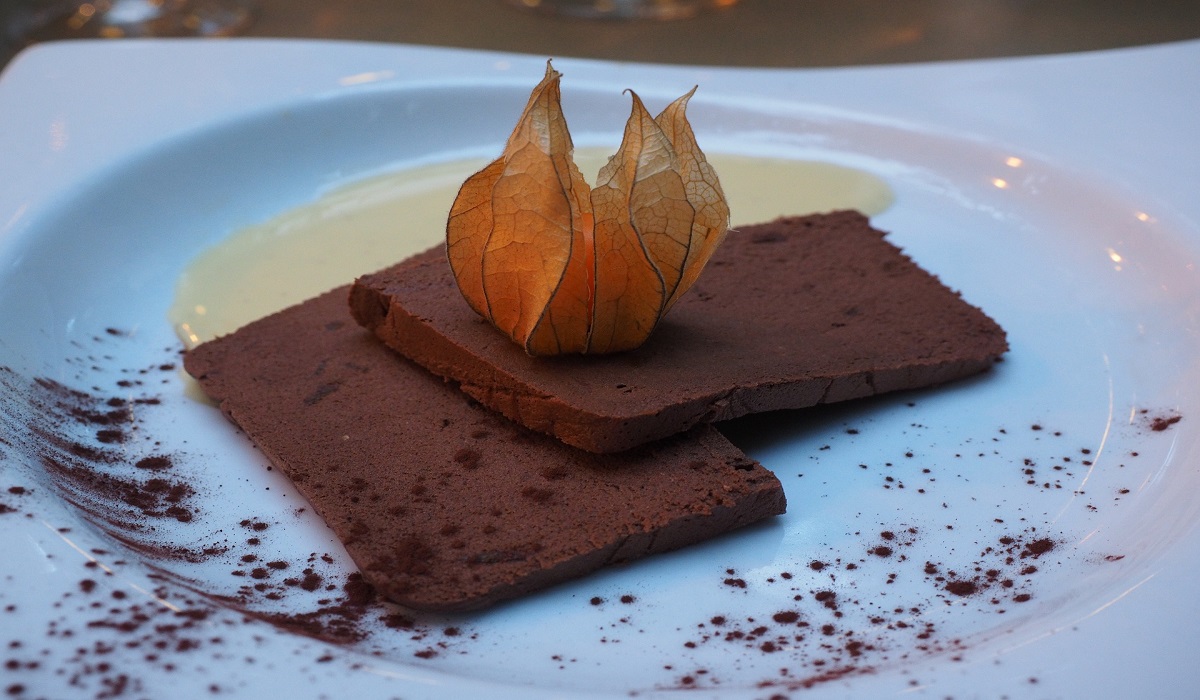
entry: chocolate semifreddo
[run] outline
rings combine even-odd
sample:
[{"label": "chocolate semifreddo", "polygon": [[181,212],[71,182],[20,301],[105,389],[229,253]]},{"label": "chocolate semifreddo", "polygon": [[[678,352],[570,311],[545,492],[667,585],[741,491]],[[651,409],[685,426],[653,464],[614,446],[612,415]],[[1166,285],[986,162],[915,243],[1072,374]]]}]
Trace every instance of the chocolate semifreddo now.
[{"label": "chocolate semifreddo", "polygon": [[709,426],[620,455],[592,455],[523,428],[483,408],[448,383],[391,352],[350,318],[345,287],[255,322],[230,335],[200,345],[185,355],[185,366],[222,410],[296,486],[337,534],[369,583],[394,602],[417,610],[458,611],[478,608],[586,574],[609,564],[681,547],[784,512],[785,498],[779,481]]},{"label": "chocolate semifreddo", "polygon": [[857,212],[787,218],[732,230],[692,289],[683,296],[641,348],[615,355],[533,358],[473,312],[460,295],[441,246],[356,282],[350,295],[354,318],[397,351],[451,381],[481,403],[530,428],[556,436],[565,443],[598,453],[621,451],[707,423],[767,410],[804,407],[943,383],[987,370],[1008,348],[1002,328],[906,256]]}]

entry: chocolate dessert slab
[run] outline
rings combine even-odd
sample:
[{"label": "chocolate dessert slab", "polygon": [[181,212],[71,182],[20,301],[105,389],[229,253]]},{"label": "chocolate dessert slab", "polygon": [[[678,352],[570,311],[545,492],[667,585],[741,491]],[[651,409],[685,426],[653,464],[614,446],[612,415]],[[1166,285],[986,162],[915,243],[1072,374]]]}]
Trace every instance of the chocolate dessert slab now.
[{"label": "chocolate dessert slab", "polygon": [[529,431],[485,409],[442,380],[390,351],[349,317],[346,286],[250,324],[232,334],[200,345],[186,354],[184,365],[221,409],[297,487],[337,534],[369,583],[392,601],[417,610],[456,611],[478,608],[583,575],[604,566],[691,544],[783,512],[786,503],[780,482],[709,426],[621,455],[595,455],[573,449],[552,438]]},{"label": "chocolate dessert slab", "polygon": [[987,370],[1007,349],[1005,332],[991,319],[915,264],[857,212],[788,218],[731,231],[693,288],[678,301],[643,347],[615,355],[533,358],[473,312],[459,294],[441,246],[356,282],[350,295],[354,317],[391,347],[439,375],[458,382],[462,390],[489,407],[530,428],[556,436],[565,443],[598,453],[620,451],[706,423],[774,409],[798,408],[943,383]]}]

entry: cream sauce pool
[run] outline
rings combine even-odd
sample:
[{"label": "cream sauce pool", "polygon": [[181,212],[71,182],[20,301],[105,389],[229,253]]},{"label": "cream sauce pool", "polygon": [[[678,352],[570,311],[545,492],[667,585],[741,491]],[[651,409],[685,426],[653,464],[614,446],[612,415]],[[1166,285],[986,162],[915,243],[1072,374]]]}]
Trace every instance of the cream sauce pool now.
[{"label": "cream sauce pool", "polygon": [[[357,276],[380,269],[439,243],[444,237],[446,216],[462,182],[487,162],[483,160],[461,160],[406,169],[351,184],[264,222],[238,231],[196,258],[181,275],[168,316],[187,347],[230,332],[258,318],[354,280]],[[820,162],[715,153],[707,155],[719,177],[731,209],[734,224],[765,221],[784,215],[796,215],[850,208],[874,216],[889,207],[894,196],[886,183],[878,177],[858,169]],[[598,171],[613,150],[597,148],[578,149],[574,157],[585,177]]]}]

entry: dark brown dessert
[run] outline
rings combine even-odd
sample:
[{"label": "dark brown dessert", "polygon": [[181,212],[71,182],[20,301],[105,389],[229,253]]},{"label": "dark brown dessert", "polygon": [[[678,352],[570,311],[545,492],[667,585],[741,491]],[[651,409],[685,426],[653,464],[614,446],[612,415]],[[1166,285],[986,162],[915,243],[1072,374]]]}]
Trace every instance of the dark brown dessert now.
[{"label": "dark brown dessert", "polygon": [[346,287],[255,322],[233,334],[204,344],[187,353],[184,365],[221,408],[296,485],[338,535],[367,580],[389,599],[413,609],[451,611],[477,608],[583,575],[606,565],[684,546],[783,512],[786,503],[779,481],[708,426],[622,455],[591,455],[527,430],[479,406],[444,381],[391,352],[349,317]]},{"label": "dark brown dessert", "polygon": [[676,305],[643,347],[619,355],[531,358],[472,311],[459,294],[441,246],[356,282],[350,295],[353,316],[387,344],[437,374],[460,383],[461,389],[487,406],[528,427],[595,453],[620,451],[706,423],[774,409],[797,408],[938,384],[984,371],[1008,348],[1004,332],[994,321],[916,265],[857,212],[846,212],[785,219],[732,231],[694,287]]}]

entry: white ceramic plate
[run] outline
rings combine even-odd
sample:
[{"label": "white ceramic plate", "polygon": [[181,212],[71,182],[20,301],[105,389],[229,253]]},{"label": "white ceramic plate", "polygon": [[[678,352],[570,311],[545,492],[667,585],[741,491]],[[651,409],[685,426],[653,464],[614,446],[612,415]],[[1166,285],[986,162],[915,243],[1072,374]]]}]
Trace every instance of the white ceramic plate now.
[{"label": "white ceramic plate", "polygon": [[[577,142],[612,139],[623,121],[625,87],[657,100],[703,85],[690,113],[707,149],[827,160],[874,171],[894,187],[897,203],[875,222],[921,263],[1007,327],[1013,350],[994,373],[949,387],[821,410],[743,419],[728,428],[737,442],[781,477],[790,502],[787,516],[699,547],[619,568],[474,616],[401,620],[384,605],[348,606],[340,587],[351,568],[338,544],[293,491],[215,410],[183,397],[175,339],[165,317],[176,277],[188,260],[232,231],[308,201],[337,184],[408,164],[497,151],[545,58],[362,44],[234,41],[59,44],[26,51],[0,78],[0,420],[0,677],[13,697],[251,697],[654,697],[688,689],[687,697],[1074,697],[1195,696],[1200,560],[1200,431],[1197,256],[1200,249],[1200,145],[1191,122],[1200,110],[1200,43],[1058,57],[838,70],[727,70],[556,60],[571,86],[564,98]],[[104,449],[112,463],[64,472],[62,455]],[[125,406],[133,420],[106,434],[103,413]],[[161,514],[104,519],[123,501]]]}]

